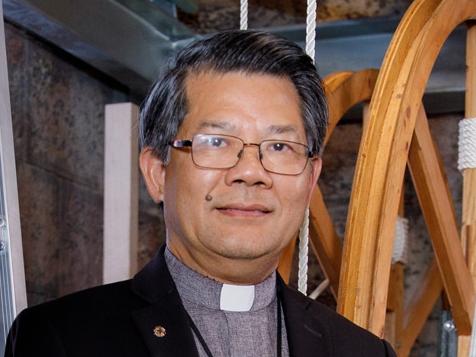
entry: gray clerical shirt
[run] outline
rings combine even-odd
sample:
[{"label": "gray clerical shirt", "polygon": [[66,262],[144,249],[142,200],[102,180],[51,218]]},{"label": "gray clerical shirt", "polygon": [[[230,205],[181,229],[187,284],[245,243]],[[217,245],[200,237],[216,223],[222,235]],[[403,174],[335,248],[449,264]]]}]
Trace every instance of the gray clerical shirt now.
[{"label": "gray clerical shirt", "polygon": [[[222,284],[204,276],[190,269],[177,259],[167,248],[164,255],[167,265],[186,310],[193,320],[214,357],[273,357],[277,355],[277,313],[276,272],[262,282],[255,286],[255,297],[250,310],[242,312],[225,311],[220,309],[220,297]],[[284,318],[282,316],[282,357],[288,357],[289,353]],[[195,334],[194,336],[200,357],[207,357],[206,352]]]}]

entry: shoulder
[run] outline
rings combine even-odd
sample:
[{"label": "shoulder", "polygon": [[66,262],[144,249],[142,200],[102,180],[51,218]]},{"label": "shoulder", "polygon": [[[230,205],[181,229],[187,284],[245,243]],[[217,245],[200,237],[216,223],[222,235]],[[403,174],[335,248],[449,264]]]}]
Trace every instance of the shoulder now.
[{"label": "shoulder", "polygon": [[107,314],[118,309],[122,310],[133,304],[137,300],[132,292],[130,288],[130,280],[120,282],[91,288],[70,294],[54,300],[31,307],[20,313],[19,317],[33,319],[36,317],[48,316],[50,320],[56,321],[73,317],[77,318],[93,314]]},{"label": "shoulder", "polygon": [[302,313],[308,321],[309,325],[313,325],[317,331],[321,332],[326,341],[333,356],[371,356],[378,357],[382,356],[394,357],[395,353],[388,343],[384,340],[357,325],[321,303],[309,298],[294,290],[286,288],[287,292],[286,294],[291,304],[295,304],[303,310]]},{"label": "shoulder", "polygon": [[[364,329],[354,323],[321,303],[312,301],[314,315],[321,320],[321,322],[327,326],[329,333],[332,337],[335,351],[338,356],[343,356],[350,351],[365,351],[365,355],[382,356],[394,356],[394,352],[387,342],[379,337]],[[356,352],[354,356],[360,356]]]},{"label": "shoulder", "polygon": [[[36,352],[53,357],[66,355],[73,356],[71,349],[75,349],[84,355],[83,346],[104,345],[101,341],[113,340],[114,334],[131,333],[130,312],[135,308],[139,308],[144,302],[130,290],[130,281],[116,283],[92,288],[65,296],[58,299],[25,309],[19,314],[12,325],[8,338],[5,356],[29,356]],[[120,328],[121,333],[111,333],[114,327]]]}]

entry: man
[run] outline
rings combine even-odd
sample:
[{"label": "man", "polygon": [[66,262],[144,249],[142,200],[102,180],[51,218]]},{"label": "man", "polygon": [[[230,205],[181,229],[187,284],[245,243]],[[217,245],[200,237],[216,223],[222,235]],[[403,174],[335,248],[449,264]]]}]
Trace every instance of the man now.
[{"label": "man", "polygon": [[12,328],[8,341],[6,356],[116,356],[323,356],[395,356],[387,343],[354,325],[332,311],[285,286],[275,272],[281,252],[297,234],[321,169],[320,155],[327,119],[326,105],[320,80],[310,58],[297,46],[287,41],[262,32],[231,31],[192,44],[180,52],[162,79],[154,85],[141,110],[141,146],[140,165],[149,192],[154,201],[163,205],[166,228],[166,244],[149,264],[131,280],[84,291],[23,311]]}]

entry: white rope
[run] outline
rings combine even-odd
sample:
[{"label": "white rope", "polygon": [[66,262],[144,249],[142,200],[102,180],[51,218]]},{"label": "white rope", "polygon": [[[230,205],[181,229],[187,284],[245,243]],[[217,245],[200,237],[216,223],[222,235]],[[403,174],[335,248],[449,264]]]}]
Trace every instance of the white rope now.
[{"label": "white rope", "polygon": [[474,327],[476,322],[476,314],[473,314],[473,325],[471,338],[470,349],[469,357],[476,357],[476,328]]},{"label": "white rope", "polygon": [[395,228],[395,235],[393,249],[392,260],[392,264],[399,262],[407,265],[408,257],[408,229],[409,224],[408,223],[408,219],[404,218],[405,217],[398,216]]},{"label": "white rope", "polygon": [[247,30],[248,28],[248,0],[240,0],[240,30]]},{"label": "white rope", "polygon": [[461,171],[468,168],[476,168],[476,118],[468,118],[459,121],[459,137],[458,160],[458,169]]},{"label": "white rope", "polygon": [[303,222],[300,229],[299,240],[299,255],[298,276],[298,290],[305,295],[307,295],[308,256],[309,238],[309,208],[307,208],[304,217]]},{"label": "white rope", "polygon": [[[301,227],[299,237],[298,284],[298,290],[305,295],[307,295],[308,264],[309,228],[309,208],[307,208],[305,213],[304,220]],[[315,37],[316,27],[317,5],[316,0],[307,0],[306,38],[306,52],[314,62],[315,58]]]},{"label": "white rope", "polygon": [[326,279],[320,283],[316,288],[309,296],[309,298],[316,300],[327,288],[330,284],[330,283],[329,279]]},{"label": "white rope", "polygon": [[306,52],[311,58],[314,63],[315,59],[315,48],[316,26],[317,8],[317,4],[316,0],[307,0],[307,8],[306,31]]}]

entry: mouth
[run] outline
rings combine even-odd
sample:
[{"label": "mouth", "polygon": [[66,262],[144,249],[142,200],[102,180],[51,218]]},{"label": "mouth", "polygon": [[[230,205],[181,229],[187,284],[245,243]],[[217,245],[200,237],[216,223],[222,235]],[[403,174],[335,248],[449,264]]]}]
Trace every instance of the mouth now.
[{"label": "mouth", "polygon": [[263,205],[257,204],[246,205],[236,204],[226,205],[221,207],[217,207],[217,210],[221,213],[227,216],[234,217],[263,217],[270,214],[272,211],[271,209]]}]

